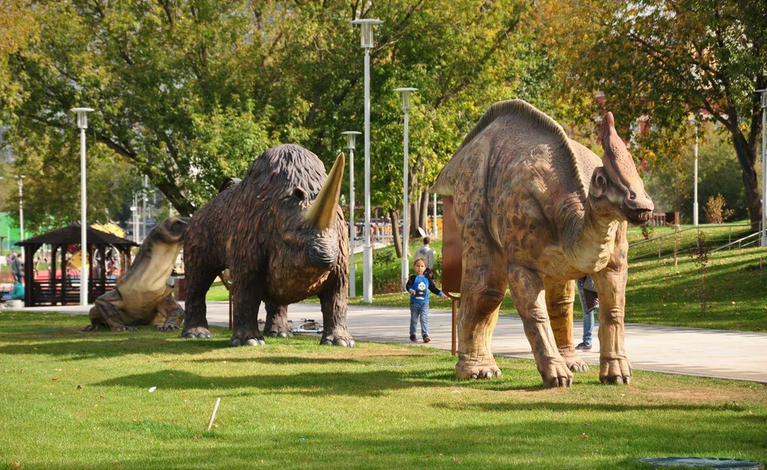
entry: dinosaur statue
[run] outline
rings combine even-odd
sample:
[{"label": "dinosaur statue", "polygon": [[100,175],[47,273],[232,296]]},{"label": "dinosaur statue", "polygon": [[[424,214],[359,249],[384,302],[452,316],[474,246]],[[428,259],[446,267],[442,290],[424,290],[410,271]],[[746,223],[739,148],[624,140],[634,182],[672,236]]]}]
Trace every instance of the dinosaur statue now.
[{"label": "dinosaur statue", "polygon": [[135,325],[156,325],[159,331],[170,331],[178,328],[184,312],[182,308],[171,295],[171,289],[166,283],[183,243],[185,234],[189,221],[189,217],[169,217],[152,229],[141,245],[134,262],[113,290],[98,297],[89,314],[91,322],[83,331],[94,331],[107,326],[113,331],[129,331],[136,330]]},{"label": "dinosaur statue", "polygon": [[582,365],[572,349],[572,322],[573,280],[591,273],[600,299],[600,380],[604,383],[630,383],[631,368],[624,349],[624,316],[627,275],[627,222],[639,224],[649,221],[654,206],[643,185],[630,154],[615,130],[613,114],[609,113],[602,119],[600,135],[605,151],[601,160],[587,148],[568,138],[561,127],[548,116],[520,99],[493,104],[466,137],[433,186],[432,191],[453,198],[453,214],[462,245],[461,300],[458,321],[460,352],[455,374],[460,378],[493,378],[501,375],[490,349],[491,336],[497,320],[499,308],[508,285],[533,351],[537,367],[547,387],[570,386],[573,378],[570,368],[581,369]]},{"label": "dinosaur statue", "polygon": [[266,151],[254,161],[243,180],[226,188],[192,216],[184,248],[187,293],[185,323],[182,336],[186,338],[210,338],[206,317],[205,295],[214,279],[226,268],[231,272],[234,324],[230,346],[257,346],[266,343],[258,329],[257,316],[261,302],[274,306],[275,314],[285,311],[287,305],[316,294],[320,298],[324,329],[320,344],[353,347],[355,343],[346,326],[348,237],[342,210],[338,204],[345,158],[340,154],[327,177],[321,161],[316,155],[297,145],[281,145]]}]

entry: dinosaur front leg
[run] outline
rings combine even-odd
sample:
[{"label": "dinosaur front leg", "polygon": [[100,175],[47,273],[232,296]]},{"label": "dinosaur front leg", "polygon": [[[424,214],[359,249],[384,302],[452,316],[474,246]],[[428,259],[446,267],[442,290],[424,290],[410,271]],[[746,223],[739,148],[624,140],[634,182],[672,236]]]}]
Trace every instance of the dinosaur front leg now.
[{"label": "dinosaur front leg", "polygon": [[234,275],[233,283],[231,288],[233,303],[234,331],[229,346],[261,346],[265,344],[264,338],[259,331],[257,321],[258,310],[262,300],[262,286],[255,273],[244,275]]},{"label": "dinosaur front leg", "polygon": [[600,324],[598,334],[600,345],[600,382],[605,383],[629,384],[631,380],[632,368],[626,355],[624,343],[625,333],[624,319],[625,315],[625,291],[628,273],[626,262],[614,264],[610,263],[605,269],[592,275],[598,293],[600,304]]},{"label": "dinosaur front leg", "polygon": [[173,297],[170,292],[156,307],[158,317],[164,318],[164,322],[159,326],[157,327],[158,331],[172,331],[178,329],[183,320],[185,314],[183,309]]},{"label": "dinosaur front leg", "polygon": [[512,265],[509,269],[509,284],[515,306],[523,322],[525,333],[531,345],[538,370],[542,377],[545,387],[571,386],[573,376],[558,350],[547,312],[543,280],[540,274],[519,265]]},{"label": "dinosaur front leg", "polygon": [[115,289],[97,298],[94,306],[91,310],[89,316],[92,323],[81,331],[93,331],[99,329],[99,327],[106,325],[113,331],[135,331],[137,328],[126,325],[120,312],[123,306],[122,297],[117,289]]},{"label": "dinosaur front leg", "polygon": [[575,281],[556,281],[544,276],[544,282],[546,297],[546,303],[556,344],[569,369],[574,372],[588,372],[588,366],[577,354],[574,347],[573,334],[573,308],[575,285]]},{"label": "dinosaur front leg", "polygon": [[266,319],[264,329],[264,335],[271,337],[291,337],[293,336],[287,316],[287,305],[274,305],[266,302]]}]

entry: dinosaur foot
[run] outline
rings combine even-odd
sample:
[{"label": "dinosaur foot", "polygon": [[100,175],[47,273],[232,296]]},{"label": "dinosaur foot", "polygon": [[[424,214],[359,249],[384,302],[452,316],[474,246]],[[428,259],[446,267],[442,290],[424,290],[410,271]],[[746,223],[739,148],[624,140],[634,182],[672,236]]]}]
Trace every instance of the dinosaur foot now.
[{"label": "dinosaur foot", "polygon": [[491,379],[501,377],[502,373],[498,367],[494,360],[487,361],[479,363],[469,363],[471,362],[460,360],[456,365],[456,377],[459,379]]},{"label": "dinosaur foot", "polygon": [[275,337],[286,338],[293,337],[293,333],[289,331],[272,331],[267,334],[267,336],[271,337]]},{"label": "dinosaur foot", "polygon": [[543,358],[536,361],[538,369],[542,377],[545,388],[567,387],[571,387],[573,378],[573,375],[564,359],[560,357],[556,357],[554,358]]},{"label": "dinosaur foot", "polygon": [[233,335],[230,341],[229,345],[233,347],[246,346],[262,346],[266,344],[263,338],[258,331],[254,332],[247,330],[242,330],[238,331],[236,330]]},{"label": "dinosaur foot", "polygon": [[624,358],[618,359],[600,359],[600,382],[604,384],[623,384],[630,385],[631,381],[632,369],[628,360]]},{"label": "dinosaur foot", "polygon": [[179,326],[175,324],[170,324],[168,325],[162,325],[157,327],[157,331],[168,332],[173,331],[179,329]]},{"label": "dinosaur foot", "polygon": [[204,327],[196,327],[192,328],[186,329],[182,332],[181,336],[186,339],[199,338],[211,338],[211,334],[209,330]]},{"label": "dinosaur foot", "polygon": [[588,372],[589,368],[587,364],[578,356],[573,346],[569,344],[569,346],[558,349],[565,362],[570,371],[579,373],[584,372]]},{"label": "dinosaur foot", "polygon": [[355,342],[351,336],[347,331],[343,333],[336,334],[330,333],[324,333],[322,338],[319,344],[326,346],[332,346],[347,347],[352,348],[355,346]]},{"label": "dinosaur foot", "polygon": [[86,332],[97,331],[101,329],[104,329],[109,328],[105,325],[99,325],[92,324],[88,325],[82,329],[81,328],[81,332]]}]

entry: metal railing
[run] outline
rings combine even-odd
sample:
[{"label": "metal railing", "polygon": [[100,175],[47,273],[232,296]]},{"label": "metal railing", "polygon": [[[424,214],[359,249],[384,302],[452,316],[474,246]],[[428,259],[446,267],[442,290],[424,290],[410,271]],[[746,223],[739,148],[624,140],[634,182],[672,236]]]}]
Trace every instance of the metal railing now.
[{"label": "metal railing", "polygon": [[[716,252],[722,250],[726,248],[729,250],[733,246],[737,244],[737,249],[745,248],[749,246],[754,245],[760,242],[759,236],[761,235],[761,231],[759,231],[737,240],[729,243],[725,245],[712,250],[710,252]],[[750,239],[754,238],[753,240],[746,243],[742,243],[746,240]]]},{"label": "metal railing", "polygon": [[[714,243],[727,242],[722,246],[711,251],[717,251],[726,247],[731,250],[740,240],[733,241],[732,236],[732,229],[740,227],[745,228],[751,228],[753,224],[718,224],[716,225],[694,226],[666,234],[635,242],[629,244],[629,248],[645,244],[657,242],[658,244],[657,256],[659,259],[665,256],[672,256],[674,252],[663,254],[663,244],[664,240],[670,237],[674,237],[691,230],[701,231],[715,229],[728,228],[728,238],[714,239],[708,241]],[[628,258],[631,261],[655,256],[655,251]],[[685,253],[694,250],[695,246],[681,250],[676,250],[677,254]],[[753,243],[749,242],[746,246],[742,244],[742,238],[738,248],[744,247]]]}]

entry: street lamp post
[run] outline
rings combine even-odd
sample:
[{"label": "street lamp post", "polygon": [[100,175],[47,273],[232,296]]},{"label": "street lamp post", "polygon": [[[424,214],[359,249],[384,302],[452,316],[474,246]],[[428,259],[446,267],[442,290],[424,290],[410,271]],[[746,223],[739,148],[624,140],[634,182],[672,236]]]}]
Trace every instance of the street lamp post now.
[{"label": "street lamp post", "polygon": [[690,124],[695,125],[695,135],[694,158],[694,190],[693,213],[693,222],[694,226],[699,226],[699,214],[698,191],[698,126],[694,115],[690,117]]},{"label": "street lamp post", "polygon": [[756,92],[761,94],[762,124],[762,189],[761,232],[761,246],[763,247],[767,246],[767,229],[766,225],[767,217],[767,128],[766,126],[767,122],[765,114],[767,110],[767,89],[761,89]]},{"label": "street lamp post", "polygon": [[89,108],[74,108],[70,110],[76,113],[77,117],[77,125],[80,130],[81,178],[81,251],[80,294],[80,305],[85,307],[88,303],[88,282],[89,274],[87,268],[87,231],[86,188],[86,138],[85,131],[88,126],[87,113],[95,110]]},{"label": "street lamp post", "polygon": [[355,248],[355,217],[354,213],[355,203],[354,174],[354,152],[356,141],[356,136],[362,134],[357,131],[346,131],[341,133],[347,136],[347,148],[349,151],[349,187],[350,195],[349,220],[350,263],[349,286],[349,297],[356,297],[356,279],[355,256],[354,250]]},{"label": "street lamp post", "polygon": [[402,106],[404,113],[404,140],[403,145],[404,151],[403,174],[403,224],[402,247],[401,281],[403,288],[406,284],[409,273],[408,255],[409,241],[409,227],[408,223],[409,205],[408,183],[409,177],[409,122],[410,96],[411,92],[417,91],[417,88],[404,87],[393,90],[401,93],[402,102]]},{"label": "street lamp post", "polygon": [[370,236],[370,214],[371,210],[370,197],[370,50],[373,46],[373,26],[384,22],[377,19],[358,19],[351,22],[361,26],[361,47],[365,50],[364,69],[364,143],[365,159],[364,163],[365,209],[365,241],[363,253],[363,302],[372,303],[373,280],[372,263],[372,250]]},{"label": "street lamp post", "polygon": [[23,175],[17,175],[17,179],[19,190],[19,210],[20,232],[20,240],[24,240],[25,236],[24,235],[24,228],[23,205],[23,179],[27,176]]}]

